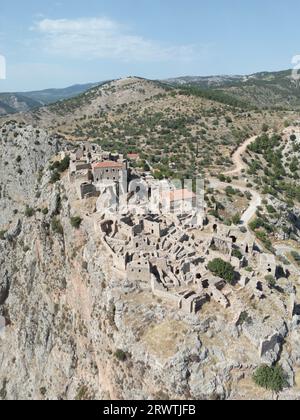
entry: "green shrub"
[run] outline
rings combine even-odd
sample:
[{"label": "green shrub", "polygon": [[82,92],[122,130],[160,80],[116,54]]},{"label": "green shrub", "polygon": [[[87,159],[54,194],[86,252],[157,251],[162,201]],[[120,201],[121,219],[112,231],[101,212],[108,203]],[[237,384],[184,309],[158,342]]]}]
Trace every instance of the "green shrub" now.
[{"label": "green shrub", "polygon": [[44,208],[42,211],[43,214],[46,215],[50,212],[49,211],[48,208]]},{"label": "green shrub", "polygon": [[70,160],[70,159],[67,155],[63,160],[54,162],[50,167],[51,170],[54,171],[59,172],[57,173],[62,173],[69,168]]},{"label": "green shrub", "polygon": [[79,229],[80,226],[82,222],[82,219],[80,217],[76,216],[71,218],[71,223],[72,227],[77,228],[75,229]]},{"label": "green shrub", "polygon": [[119,349],[115,352],[115,356],[118,360],[123,362],[126,361],[127,357],[126,353],[123,350]]},{"label": "green shrub", "polygon": [[283,390],[284,387],[287,386],[286,376],[281,366],[277,365],[272,367],[265,365],[261,365],[256,371],[253,376],[253,379],[256,384],[257,385],[268,390],[278,393]]},{"label": "green shrub", "polygon": [[275,214],[276,212],[275,208],[271,205],[267,205],[266,207],[269,214]]},{"label": "green shrub", "polygon": [[78,401],[90,400],[91,398],[88,387],[85,385],[83,385],[79,387],[77,393],[75,397],[75,400]]},{"label": "green shrub", "polygon": [[70,160],[70,159],[67,155],[60,163],[58,170],[62,173],[63,172],[69,168]]},{"label": "green shrub", "polygon": [[226,262],[219,258],[212,260],[208,265],[208,269],[214,274],[231,284],[234,282],[235,277],[235,273],[234,268],[230,263]]},{"label": "green shrub", "polygon": [[242,312],[238,321],[238,325],[241,326],[245,324],[248,324],[249,325],[253,323],[253,320],[252,319],[246,311]]},{"label": "green shrub", "polygon": [[235,225],[239,225],[241,223],[241,219],[240,214],[236,213],[238,214],[235,214],[232,218],[232,223]]},{"label": "green shrub", "polygon": [[40,388],[40,391],[41,395],[45,397],[45,396],[47,392],[46,388],[45,387],[41,387],[43,388]]},{"label": "green shrub", "polygon": [[258,229],[263,226],[264,222],[261,218],[257,218],[253,220],[249,225],[249,226],[252,231],[256,231],[254,230]]},{"label": "green shrub", "polygon": [[263,244],[268,250],[272,250],[272,243],[270,239],[268,237],[266,233],[266,232],[261,231],[257,231],[256,234],[256,236]]},{"label": "green shrub", "polygon": [[56,171],[55,170],[51,176],[50,181],[51,184],[54,184],[60,180],[60,176],[59,172]]},{"label": "green shrub", "polygon": [[272,288],[276,286],[276,280],[272,275],[268,275],[264,277],[266,278],[265,279],[270,287],[272,287]]},{"label": "green shrub", "polygon": [[227,196],[235,195],[236,193],[235,189],[233,187],[229,186],[227,187],[226,187],[225,191]]},{"label": "green shrub", "polygon": [[7,231],[5,230],[1,230],[0,233],[0,240],[5,240],[5,235]]},{"label": "green shrub", "polygon": [[240,261],[243,257],[243,255],[239,249],[234,249],[232,253],[232,257],[233,256],[239,259]]},{"label": "green shrub", "polygon": [[31,208],[27,206],[25,210],[25,216],[29,218],[33,216],[35,212],[34,209]]},{"label": "green shrub", "polygon": [[59,219],[55,218],[53,218],[51,224],[52,229],[54,233],[59,233],[57,234],[63,235],[63,228],[61,223]]},{"label": "green shrub", "polygon": [[298,265],[300,265],[300,254],[294,251],[292,251],[291,254],[293,258]]}]

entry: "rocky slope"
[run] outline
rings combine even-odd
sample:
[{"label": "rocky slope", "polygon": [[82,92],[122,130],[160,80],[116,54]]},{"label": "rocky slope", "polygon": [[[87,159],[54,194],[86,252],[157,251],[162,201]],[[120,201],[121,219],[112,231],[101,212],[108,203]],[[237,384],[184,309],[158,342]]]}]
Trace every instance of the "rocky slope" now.
[{"label": "rocky slope", "polygon": [[0,127],[0,195],[1,199],[0,204],[0,223],[2,226],[13,221],[18,214],[22,215],[26,206],[32,206],[35,204],[38,194],[39,181],[43,171],[50,158],[58,152],[62,143],[58,136],[54,136],[50,137],[45,131],[13,122],[10,122]]},{"label": "rocky slope", "polygon": [[20,112],[25,112],[38,107],[42,105],[40,102],[33,99],[24,95],[19,94],[15,93],[0,93],[0,116],[3,116],[7,114],[12,114]]},{"label": "rocky slope", "polygon": [[5,93],[0,93],[0,117],[9,114],[14,114],[20,112],[25,112],[59,101],[77,96],[98,85],[100,85],[104,82],[99,83],[92,83],[81,85],[76,85],[60,89],[47,89],[39,91],[34,91],[18,93],[19,92]]},{"label": "rocky slope", "polygon": [[172,88],[161,83],[134,77],[118,80],[96,87],[77,97],[35,110],[29,113],[17,114],[14,118],[37,127],[41,127],[52,133],[59,133],[70,141],[85,140],[97,142],[104,150],[121,153],[139,153],[143,167],[147,167],[146,160],[156,172],[157,177],[168,176],[179,178],[189,178],[195,174],[209,170],[224,171],[232,166],[231,155],[241,142],[260,131],[264,124],[281,131],[285,122],[296,118],[295,113],[288,111],[268,111],[248,110],[219,102],[216,98],[209,98],[190,94],[179,89]]},{"label": "rocky slope", "polygon": [[181,77],[164,81],[171,85],[185,87],[192,86],[203,90],[203,94],[208,91],[222,93],[254,107],[280,109],[278,108],[291,109],[299,109],[300,105],[299,87],[297,82],[292,78],[292,70],[275,72],[262,72],[250,75],[240,76],[223,76],[201,77]]},{"label": "rocky slope", "polygon": [[[1,175],[1,183],[11,195],[10,208],[18,208],[18,213],[1,212],[1,226],[5,225],[8,230],[0,239],[0,314],[6,325],[0,336],[0,399],[83,399],[106,398],[120,399],[175,398],[203,399],[272,398],[271,394],[255,388],[251,380],[253,369],[261,363],[257,344],[264,335],[277,331],[285,340],[285,345],[269,355],[273,361],[280,358],[292,386],[299,376],[300,358],[300,329],[287,312],[290,283],[284,281],[282,286],[287,294],[282,297],[275,293],[269,308],[264,302],[249,307],[249,314],[253,320],[235,325],[233,315],[211,302],[198,317],[182,315],[177,310],[153,297],[150,291],[104,271],[106,257],[94,228],[93,220],[89,216],[95,207],[95,199],[79,202],[66,173],[60,180],[52,185],[48,160],[66,146],[61,139],[50,137],[42,129],[37,137],[37,131],[30,126],[20,127],[12,123],[5,126],[1,136],[2,152],[6,154],[7,164]],[[16,160],[21,153],[24,178],[15,178]],[[281,394],[281,398],[299,397],[299,388],[295,387]],[[77,215],[84,219],[78,230],[71,226],[70,217]],[[17,187],[24,196],[11,194]],[[23,210],[26,202],[31,207],[31,212]],[[43,142],[42,152],[37,142]]]}]

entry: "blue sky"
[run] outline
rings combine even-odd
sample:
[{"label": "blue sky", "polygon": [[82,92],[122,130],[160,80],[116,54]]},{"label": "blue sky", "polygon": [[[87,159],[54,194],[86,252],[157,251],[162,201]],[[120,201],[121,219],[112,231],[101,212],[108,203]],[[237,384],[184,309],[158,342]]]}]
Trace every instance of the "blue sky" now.
[{"label": "blue sky", "polygon": [[91,0],[81,1],[75,0],[47,1],[33,0],[21,1],[11,0],[0,4],[0,54],[5,56],[7,64],[7,80],[0,80],[0,91],[21,91],[54,87],[63,87],[77,83],[93,82],[132,75],[136,75],[154,79],[185,75],[244,74],[267,70],[271,71],[290,68],[292,57],[300,53],[300,27],[298,21],[300,14],[300,2],[296,0],[277,1],[265,0],[209,0]]}]

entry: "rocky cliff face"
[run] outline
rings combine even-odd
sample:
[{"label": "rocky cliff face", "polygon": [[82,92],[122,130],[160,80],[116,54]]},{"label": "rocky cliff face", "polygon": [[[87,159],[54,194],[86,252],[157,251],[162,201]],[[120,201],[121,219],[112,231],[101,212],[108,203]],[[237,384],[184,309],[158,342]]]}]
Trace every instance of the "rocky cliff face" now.
[{"label": "rocky cliff face", "polygon": [[13,122],[9,122],[0,127],[0,225],[2,226],[13,221],[18,214],[22,214],[26,206],[34,206],[40,193],[39,190],[41,177],[50,158],[56,154],[60,149],[62,144],[60,139],[54,136],[50,137],[45,131]]},{"label": "rocky cliff face", "polygon": [[[64,146],[59,138],[48,137],[46,132],[38,133],[30,127],[21,127],[11,124],[2,128],[1,145],[1,185],[6,193],[1,198],[1,225],[8,229],[0,238],[0,315],[5,322],[5,328],[0,330],[0,399],[121,399],[174,398],[178,399],[225,398],[270,398],[271,395],[255,388],[250,379],[253,369],[261,363],[256,342],[267,327],[267,320],[260,319],[254,336],[248,324],[236,326],[226,311],[211,302],[198,317],[182,315],[174,308],[153,297],[150,290],[120,278],[107,267],[107,258],[95,231],[91,214],[95,206],[93,199],[79,203],[66,174],[55,184],[50,183],[49,159]],[[279,350],[292,382],[300,364],[299,344],[300,335],[296,325],[294,329],[284,317],[285,306],[272,317],[273,328],[286,334],[287,346]],[[69,218],[76,215],[83,218],[80,229],[73,228]],[[17,162],[23,172],[19,177],[15,175],[16,159],[20,155],[22,159]],[[299,389],[281,395],[286,398],[299,395]],[[31,212],[24,210],[26,204],[31,207]],[[253,311],[253,323],[258,314]]]}]

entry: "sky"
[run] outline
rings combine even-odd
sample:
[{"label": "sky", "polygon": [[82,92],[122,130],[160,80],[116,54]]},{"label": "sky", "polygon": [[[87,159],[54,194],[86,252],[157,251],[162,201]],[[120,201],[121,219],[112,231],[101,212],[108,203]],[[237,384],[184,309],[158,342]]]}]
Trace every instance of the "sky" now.
[{"label": "sky", "polygon": [[4,56],[6,64],[6,79],[0,81],[0,92],[37,90],[54,87],[58,88],[80,83],[97,82],[131,75],[155,79],[190,75],[201,76],[223,74],[249,74],[261,71],[273,71],[292,68],[292,57],[300,54],[300,4],[299,0],[288,0],[284,2],[277,0],[184,0],[59,0],[11,0],[0,2],[0,79]]}]

